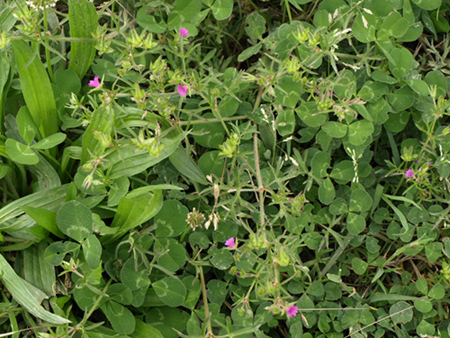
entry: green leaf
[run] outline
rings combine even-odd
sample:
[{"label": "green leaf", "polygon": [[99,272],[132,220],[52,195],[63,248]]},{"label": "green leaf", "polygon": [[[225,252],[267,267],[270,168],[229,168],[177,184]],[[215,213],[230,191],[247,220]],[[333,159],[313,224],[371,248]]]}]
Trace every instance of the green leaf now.
[{"label": "green leaf", "polygon": [[416,289],[424,295],[427,295],[428,293],[428,286],[427,279],[423,277],[420,277],[415,283]]},{"label": "green leaf", "polygon": [[361,275],[363,275],[367,269],[368,267],[368,263],[359,258],[356,257],[352,259],[352,266],[356,274]]},{"label": "green leaf", "polygon": [[196,277],[195,277],[191,275],[182,279],[183,284],[185,285],[186,291],[186,297],[184,301],[183,306],[191,310],[193,310],[196,306],[198,302],[199,298],[201,294],[201,285],[200,280]]},{"label": "green leaf", "polygon": [[[161,18],[159,22],[157,22],[157,19],[152,15],[154,14],[153,9],[151,6],[143,7],[142,6],[137,13],[136,20],[139,25],[143,28],[148,30],[150,32],[161,34],[165,32],[167,28],[167,25],[165,21]],[[152,10],[152,14],[147,14],[147,10]]]},{"label": "green leaf", "polygon": [[113,284],[108,288],[107,293],[110,297],[110,299],[119,303],[123,305],[131,305],[131,304],[133,300],[133,296],[132,292],[129,287],[121,283],[116,283],[114,284]]},{"label": "green leaf", "polygon": [[413,91],[422,96],[428,96],[429,94],[428,86],[426,82],[422,80],[418,79],[407,79],[405,80],[404,80],[411,88]]},{"label": "green leaf", "polygon": [[65,236],[57,226],[56,219],[56,213],[50,211],[45,209],[28,206],[22,206],[21,208],[25,213],[31,217],[41,226],[53,234],[60,238],[66,238]]},{"label": "green leaf", "polygon": [[184,175],[188,178],[193,181],[204,185],[208,185],[205,176],[194,161],[191,156],[189,156],[184,148],[180,147],[168,158],[171,162],[180,173]]},{"label": "green leaf", "polygon": [[80,80],[82,79],[92,64],[96,54],[95,43],[92,34],[97,31],[98,19],[97,13],[94,5],[92,2],[85,0],[69,0],[69,15],[70,37],[75,39],[75,41],[71,41],[71,60],[68,68],[76,72]]},{"label": "green leaf", "polygon": [[276,127],[279,134],[284,137],[290,135],[294,132],[296,123],[295,122],[295,118],[294,111],[292,110],[284,110],[280,112],[279,112],[276,118]]},{"label": "green leaf", "polygon": [[[46,137],[56,133],[59,121],[54,97],[50,81],[46,71],[42,63],[39,58],[27,43],[22,40],[13,40],[11,41],[17,62],[17,67],[19,74],[21,83],[21,87],[26,104],[34,121],[40,132],[42,137]],[[29,59],[32,59],[31,64]]]},{"label": "green leaf", "polygon": [[428,71],[424,79],[426,83],[430,86],[436,86],[436,98],[438,98],[441,96],[445,97],[446,96],[447,88],[447,83],[446,78],[442,73],[441,71]]},{"label": "green leaf", "polygon": [[433,306],[433,305],[429,299],[421,299],[419,300],[415,300],[414,303],[415,308],[419,311],[423,313],[427,313],[432,310]]},{"label": "green leaf", "polygon": [[244,327],[248,327],[253,325],[253,313],[252,308],[243,304],[239,304],[241,305],[234,306],[231,312],[231,317],[233,321],[233,323],[237,326]]},{"label": "green leaf", "polygon": [[347,228],[350,234],[355,235],[359,234],[360,233],[365,229],[366,225],[366,223],[363,217],[359,215],[350,212],[347,217]]},{"label": "green leaf", "polygon": [[113,301],[110,301],[101,307],[104,313],[110,322],[112,327],[117,333],[126,335],[134,332],[136,323],[134,316],[132,312],[125,307]]},{"label": "green leaf", "polygon": [[93,112],[93,116],[87,129],[83,134],[82,139],[82,152],[81,156],[80,165],[84,164],[93,156],[100,156],[104,154],[105,146],[96,138],[94,133],[102,133],[105,137],[109,137],[112,134],[113,126],[114,113],[112,109],[100,107]]},{"label": "green leaf", "polygon": [[16,119],[19,133],[28,145],[30,145],[38,131],[36,126],[30,113],[27,107],[23,105],[17,114]]},{"label": "green leaf", "polygon": [[102,247],[99,240],[97,238],[95,234],[90,234],[82,244],[83,253],[86,260],[86,261],[91,269],[93,269],[97,268],[100,262],[102,251]]},{"label": "green leaf", "polygon": [[115,179],[110,188],[108,196],[108,205],[109,207],[118,205],[120,201],[128,192],[130,183],[129,179],[125,176],[123,176],[116,179]]},{"label": "green leaf", "polygon": [[45,259],[45,251],[48,245],[42,241],[22,251],[23,253],[23,275],[24,279],[41,290],[45,292],[47,296],[51,296],[55,295],[54,286],[56,282],[55,271],[54,266]]},{"label": "green leaf", "polygon": [[45,251],[45,258],[48,262],[54,266],[57,266],[61,264],[66,254],[70,252],[79,252],[80,245],[76,243],[72,242],[54,242],[49,245]]},{"label": "green leaf", "polygon": [[351,181],[355,176],[355,169],[353,165],[352,161],[346,160],[340,162],[335,166],[330,174],[330,177],[334,179],[337,183],[341,184],[345,184]]},{"label": "green leaf", "polygon": [[231,14],[233,9],[233,0],[215,0],[215,1],[212,7],[212,12],[215,18],[220,21],[223,20],[227,19]]},{"label": "green leaf", "polygon": [[394,113],[389,114],[388,119],[383,125],[388,131],[396,133],[401,131],[405,128],[409,121],[410,115],[411,115],[409,111],[404,111],[406,112]]},{"label": "green leaf", "polygon": [[365,190],[361,189],[355,189],[352,193],[350,198],[350,202],[349,209],[352,212],[362,212],[367,211],[371,208],[372,204],[372,199],[368,193]]},{"label": "green leaf", "polygon": [[384,98],[380,98],[374,102],[372,102],[367,105],[367,109],[373,118],[371,122],[375,124],[383,124],[387,121],[388,117],[388,114],[392,109]]},{"label": "green leaf", "polygon": [[392,93],[388,93],[386,96],[388,97],[390,105],[396,110],[398,111],[402,111],[410,107],[414,104],[415,98],[415,94],[413,90],[408,86],[404,86],[398,90],[397,91]]},{"label": "green leaf", "polygon": [[188,213],[188,209],[180,202],[176,200],[168,200],[164,202],[162,207],[158,213],[154,216],[154,221],[157,225],[156,231],[155,233],[158,238],[163,237],[175,237],[181,235],[185,231],[188,226],[186,221]]},{"label": "green leaf", "polygon": [[339,75],[336,79],[336,83],[333,90],[335,95],[342,99],[347,98],[348,98],[352,95],[356,94],[356,78],[353,72],[349,70],[345,69],[339,73]]},{"label": "green leaf", "polygon": [[380,82],[388,84],[395,84],[399,81],[398,80],[390,76],[385,72],[377,70],[373,72],[372,72],[371,76],[376,82]]},{"label": "green leaf", "polygon": [[225,249],[214,249],[212,253],[212,256],[210,260],[214,267],[215,267],[220,270],[224,270],[228,269],[233,262],[233,257],[229,250]]},{"label": "green leaf", "polygon": [[152,326],[136,318],[135,321],[136,323],[135,330],[130,336],[130,337],[135,338],[150,338],[148,337],[157,338],[164,338],[164,337],[159,330]]},{"label": "green leaf", "polygon": [[66,203],[61,207],[57,214],[57,224],[59,228],[63,233],[69,237],[74,239],[80,243],[87,237],[92,234],[93,230],[93,223],[92,214],[90,210],[85,206],[79,202],[74,200]]},{"label": "green leaf", "polygon": [[354,21],[352,29],[354,35],[357,40],[363,43],[368,43],[376,40],[376,35],[375,35],[377,23],[378,20],[376,16],[365,11],[357,15]]},{"label": "green leaf", "polygon": [[442,0],[412,0],[413,4],[414,3],[421,8],[428,11],[434,10],[440,7],[442,2]]},{"label": "green leaf", "polygon": [[416,332],[419,337],[430,337],[434,336],[435,332],[435,325],[432,324],[423,319],[419,324],[416,329]]},{"label": "green leaf", "polygon": [[[203,147],[219,149],[219,145],[223,143],[224,136],[225,134],[225,130],[220,122],[215,123],[213,122],[206,122],[201,124],[194,124],[192,130],[193,128],[193,134],[194,139],[197,143]],[[209,113],[202,115],[202,118],[209,119],[214,118],[214,114]],[[198,135],[199,133],[204,135]]]},{"label": "green leaf", "polygon": [[388,87],[386,84],[378,82],[367,81],[358,93],[358,95],[361,100],[368,101],[374,101],[383,95],[387,93],[388,93]]},{"label": "green leaf", "polygon": [[266,28],[265,24],[266,22],[265,18],[258,13],[257,12],[253,12],[253,13],[246,15],[245,23],[248,25],[245,29],[246,34],[252,39],[256,41],[262,39],[262,35],[266,32]]},{"label": "green leaf", "polygon": [[307,103],[302,103],[299,107],[294,110],[300,118],[304,123],[310,127],[319,127],[325,123],[327,119],[327,114],[319,112],[317,106],[316,102],[305,102]]},{"label": "green leaf", "polygon": [[341,138],[345,136],[347,134],[348,126],[344,124],[337,122],[333,121],[329,121],[322,125],[322,130],[330,136],[336,138]]},{"label": "green leaf", "polygon": [[329,212],[333,215],[340,215],[344,214],[348,212],[348,206],[346,202],[343,198],[337,198],[337,199],[333,201],[329,208]]},{"label": "green leaf", "polygon": [[158,213],[162,206],[162,195],[161,190],[156,190],[152,193],[148,193],[148,192],[135,196],[130,193],[121,199],[118,208],[111,225],[112,228],[118,228],[117,232],[113,235],[107,235],[101,238],[102,245],[108,244],[124,235],[128,231],[133,229],[147,221]]},{"label": "green leaf", "polygon": [[175,278],[166,277],[152,284],[152,286],[160,300],[170,307],[177,307],[183,304],[186,296],[186,289],[183,283],[179,280]]},{"label": "green leaf", "polygon": [[319,297],[323,296],[325,292],[324,289],[323,283],[319,281],[316,281],[312,282],[306,292],[309,295],[316,296],[314,297]]},{"label": "green leaf", "polygon": [[37,208],[43,208],[52,211],[56,211],[64,202],[69,185],[63,185],[65,186],[60,186],[44,191],[40,191],[18,199],[12,202],[0,209],[0,230],[4,230],[6,229],[11,230],[14,226],[13,222],[17,219],[19,222],[23,222],[23,218],[21,217],[24,213],[21,207],[26,206],[33,206]]},{"label": "green leaf", "polygon": [[319,193],[319,199],[323,204],[328,205],[334,200],[336,194],[334,186],[330,179],[331,178],[326,178],[321,184],[319,188],[318,195]]},{"label": "green leaf", "polygon": [[169,26],[178,27],[186,22],[191,22],[200,12],[202,5],[201,0],[177,0],[174,7],[172,9],[167,21]]},{"label": "green leaf", "polygon": [[443,285],[439,284],[432,287],[429,292],[428,295],[431,299],[434,299],[439,300],[444,298],[445,294],[446,293],[444,288]]},{"label": "green leaf", "polygon": [[413,309],[412,311],[413,306],[411,306],[407,303],[403,301],[400,301],[390,307],[389,313],[391,316],[391,320],[396,324],[406,323],[410,321],[413,317]]},{"label": "green leaf", "polygon": [[219,155],[220,151],[209,151],[202,155],[198,162],[199,167],[205,176],[212,174],[218,177],[222,177],[223,171],[224,171],[225,161],[223,157]]},{"label": "green leaf", "polygon": [[215,279],[208,281],[207,288],[207,292],[208,300],[213,303],[215,303],[221,306],[224,302],[228,294],[228,290],[227,285],[228,284],[223,281]]},{"label": "green leaf", "polygon": [[295,108],[301,96],[303,89],[303,85],[301,81],[295,81],[292,76],[283,76],[274,87],[275,95],[275,100],[284,106],[292,109]]},{"label": "green leaf", "polygon": [[143,264],[136,268],[135,262],[133,258],[129,258],[125,263],[122,268],[120,272],[120,279],[122,283],[128,287],[131,291],[135,291],[141,289],[148,288],[150,281],[148,275],[148,271]]},{"label": "green leaf", "polygon": [[242,62],[246,60],[259,52],[262,46],[261,42],[257,44],[252,46],[246,49],[238,55],[238,62]]},{"label": "green leaf", "polygon": [[186,323],[189,317],[186,312],[180,310],[176,308],[164,307],[160,307],[156,308],[152,308],[146,312],[145,317],[146,322],[154,327],[157,327],[159,331],[160,331],[164,338],[177,338],[181,337],[173,330],[175,329],[181,332],[186,329]]},{"label": "green leaf", "polygon": [[136,151],[133,146],[120,147],[120,151],[116,151],[110,154],[112,155],[106,157],[106,160],[111,162],[110,168],[111,172],[109,178],[114,179],[122,176],[126,176],[130,177],[142,172],[169,157],[178,147],[182,140],[186,137],[188,133],[182,133],[173,139],[163,138],[161,142],[165,147],[160,153],[159,157],[149,156],[148,151]]},{"label": "green leaf", "polygon": [[183,267],[186,261],[186,249],[180,244],[176,240],[169,238],[159,238],[155,243],[154,248],[155,252],[157,252],[161,254],[164,253],[158,260],[158,264],[169,271],[176,271]]},{"label": "green leaf", "polygon": [[399,12],[391,12],[387,17],[383,18],[381,26],[377,33],[378,40],[388,39],[391,37],[397,38],[405,34],[408,29],[409,25],[407,20],[403,18]]},{"label": "green leaf", "polygon": [[50,149],[63,142],[66,138],[66,134],[62,133],[56,133],[46,138],[45,138],[38,142],[32,145],[31,144],[31,148],[36,149],[42,149],[40,150],[46,149]]},{"label": "green leaf", "polygon": [[34,165],[39,162],[39,158],[35,152],[28,146],[13,139],[7,139],[5,143],[6,148],[6,152],[11,160],[17,163],[21,164],[30,165]]},{"label": "green leaf", "polygon": [[239,106],[239,102],[235,97],[231,96],[228,95],[223,98],[219,104],[219,108],[220,114],[223,117],[229,117],[235,114]]},{"label": "green leaf", "polygon": [[[55,73],[55,84],[52,84],[52,88],[54,92],[57,108],[60,113],[64,112],[65,107],[70,101],[72,93],[76,95],[78,94],[81,88],[81,83],[80,79],[75,71],[68,69],[59,68]],[[73,124],[73,127],[78,127],[81,123],[81,121],[76,121],[74,118],[74,121],[70,120]],[[67,126],[67,121],[69,121],[69,117],[65,116],[66,120],[64,122]],[[72,127],[72,125],[69,126]]]},{"label": "green leaf", "polygon": [[411,53],[405,48],[396,48],[390,52],[389,68],[392,74],[398,79],[400,79],[411,69],[414,59]]},{"label": "green leaf", "polygon": [[316,153],[312,159],[311,164],[311,170],[313,174],[317,177],[326,177],[327,175],[327,170],[330,166],[331,158],[329,154],[328,153],[320,151]]},{"label": "green leaf", "polygon": [[47,311],[42,307],[24,284],[18,275],[14,271],[4,257],[0,253],[0,277],[4,286],[18,303],[22,306],[29,312],[35,316],[43,320],[53,324],[64,324],[71,323],[71,321],[51,313]]},{"label": "green leaf", "polygon": [[348,138],[351,144],[356,145],[354,146],[362,145],[367,139],[374,131],[374,127],[372,123],[372,122],[365,120],[359,120],[361,121],[356,121],[349,125],[348,134]]}]

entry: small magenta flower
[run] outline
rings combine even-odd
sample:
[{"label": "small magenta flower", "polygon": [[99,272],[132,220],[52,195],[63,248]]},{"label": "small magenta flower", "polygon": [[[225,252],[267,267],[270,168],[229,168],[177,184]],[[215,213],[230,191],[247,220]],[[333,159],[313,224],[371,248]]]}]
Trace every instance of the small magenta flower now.
[{"label": "small magenta flower", "polygon": [[235,239],[233,238],[228,239],[225,243],[225,245],[231,248],[234,248],[236,246]]},{"label": "small magenta flower", "polygon": [[182,85],[181,85],[177,87],[177,90],[180,96],[186,97],[187,89],[187,87]]},{"label": "small magenta flower", "polygon": [[180,37],[189,36],[189,33],[187,29],[185,28],[181,28],[179,34]]},{"label": "small magenta flower", "polygon": [[414,177],[414,173],[412,169],[408,170],[407,169],[405,176],[405,177],[409,178],[413,178]]},{"label": "small magenta flower", "polygon": [[296,315],[298,311],[298,307],[296,306],[291,306],[286,309],[286,311],[287,313],[290,318],[296,316]]},{"label": "small magenta flower", "polygon": [[96,88],[100,86],[99,80],[99,76],[95,76],[94,79],[94,80],[89,81],[89,86],[92,87],[96,87]]}]

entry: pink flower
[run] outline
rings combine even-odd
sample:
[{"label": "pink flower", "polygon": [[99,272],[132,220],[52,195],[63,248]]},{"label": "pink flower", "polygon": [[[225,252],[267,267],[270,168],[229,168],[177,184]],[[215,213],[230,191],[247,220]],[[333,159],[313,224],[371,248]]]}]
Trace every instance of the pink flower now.
[{"label": "pink flower", "polygon": [[291,306],[286,309],[286,311],[287,313],[290,318],[294,316],[296,316],[296,315],[298,311],[298,307],[296,306]]},{"label": "pink flower", "polygon": [[189,33],[187,29],[185,28],[181,28],[179,34],[180,37],[189,36]]},{"label": "pink flower", "polygon": [[182,85],[181,85],[177,87],[177,90],[180,96],[184,96],[185,98],[187,91],[187,87]]},{"label": "pink flower", "polygon": [[412,169],[408,170],[407,169],[405,176],[405,177],[409,178],[413,178],[414,177],[414,173]]},{"label": "pink flower", "polygon": [[96,88],[100,86],[99,80],[99,76],[95,76],[94,79],[94,80],[89,81],[89,86],[92,87],[96,87]]},{"label": "pink flower", "polygon": [[233,248],[236,246],[235,239],[233,238],[231,238],[229,239],[225,242],[226,247],[227,246]]}]

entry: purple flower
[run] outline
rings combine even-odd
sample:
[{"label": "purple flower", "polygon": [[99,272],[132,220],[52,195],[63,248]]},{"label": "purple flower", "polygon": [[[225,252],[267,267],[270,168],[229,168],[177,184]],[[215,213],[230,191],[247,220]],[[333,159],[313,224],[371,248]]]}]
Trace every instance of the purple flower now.
[{"label": "purple flower", "polygon": [[414,173],[412,169],[408,170],[407,169],[405,176],[408,178],[412,178],[414,177]]},{"label": "purple flower", "polygon": [[100,86],[99,80],[99,76],[95,76],[94,79],[94,80],[89,81],[89,86],[92,87],[96,87],[96,88]]},{"label": "purple flower", "polygon": [[180,37],[189,36],[189,33],[187,29],[185,28],[181,28],[179,32],[179,35]]},{"label": "purple flower", "polygon": [[187,92],[187,88],[188,87],[181,85],[177,87],[177,92],[178,90],[179,95],[185,97]]},{"label": "purple flower", "polygon": [[298,307],[296,306],[291,306],[286,309],[286,311],[287,313],[290,318],[296,316],[296,315],[298,311]]},{"label": "purple flower", "polygon": [[233,238],[228,239],[225,243],[225,245],[231,248],[234,248],[236,246],[235,239]]}]

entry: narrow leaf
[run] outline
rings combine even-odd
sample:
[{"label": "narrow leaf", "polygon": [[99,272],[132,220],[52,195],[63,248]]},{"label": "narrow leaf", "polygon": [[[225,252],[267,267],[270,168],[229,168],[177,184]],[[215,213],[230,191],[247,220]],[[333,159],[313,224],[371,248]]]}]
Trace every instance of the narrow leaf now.
[{"label": "narrow leaf", "polygon": [[0,255],[0,273],[1,279],[6,288],[17,302],[21,305],[29,312],[35,316],[45,321],[55,324],[63,324],[70,323],[71,321],[46,311],[37,301],[24,284],[3,256],[4,255]]}]

